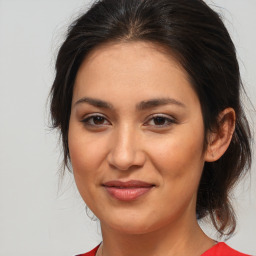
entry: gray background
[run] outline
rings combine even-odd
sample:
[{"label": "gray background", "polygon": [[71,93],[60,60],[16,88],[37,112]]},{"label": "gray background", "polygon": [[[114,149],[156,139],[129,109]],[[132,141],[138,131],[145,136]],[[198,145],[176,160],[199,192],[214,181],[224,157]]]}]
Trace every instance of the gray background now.
[{"label": "gray background", "polygon": [[[48,118],[47,97],[54,75],[54,62],[58,47],[62,41],[68,24],[80,13],[88,7],[92,1],[70,0],[0,0],[0,152],[0,255],[11,256],[17,255],[64,256],[70,256],[80,252],[85,252],[98,244],[101,239],[99,225],[87,217],[84,204],[80,198],[74,184],[72,175],[66,175],[61,186],[58,175],[58,165],[61,159],[58,145],[57,134],[48,128]],[[256,54],[256,14],[256,0],[216,0],[208,2],[225,17],[225,22],[236,45],[244,83],[253,105],[256,106],[256,72],[255,68]],[[251,180],[247,179],[241,182],[234,192],[234,202],[238,217],[238,228],[236,234],[227,243],[233,247],[244,252],[256,255],[256,183],[255,156],[252,171]],[[251,106],[247,104],[247,112],[252,123],[256,121]],[[204,227],[208,233],[208,228]]]}]

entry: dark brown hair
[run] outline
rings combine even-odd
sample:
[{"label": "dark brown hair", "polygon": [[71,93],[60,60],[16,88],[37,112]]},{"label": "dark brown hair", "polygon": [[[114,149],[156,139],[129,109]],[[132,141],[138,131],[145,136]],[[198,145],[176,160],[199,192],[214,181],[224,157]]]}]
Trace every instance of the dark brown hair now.
[{"label": "dark brown hair", "polygon": [[145,41],[159,44],[171,50],[188,74],[190,81],[198,96],[201,104],[205,129],[205,145],[207,145],[207,133],[218,127],[218,114],[227,107],[232,107],[236,113],[236,127],[229,147],[223,156],[218,161],[211,163],[206,161],[198,190],[196,212],[199,219],[209,215],[214,225],[220,234],[231,234],[235,231],[236,219],[229,198],[229,193],[232,187],[251,165],[250,130],[241,105],[240,95],[243,88],[240,78],[239,68],[234,45],[226,28],[218,15],[201,0],[101,0],[95,2],[88,11],[74,22],[70,27],[66,38],[59,51],[56,63],[56,76],[51,91],[51,113],[53,127],[60,129],[63,146],[65,166],[69,164],[68,131],[74,81],[78,70],[86,55],[93,49],[104,43],[111,42]]}]

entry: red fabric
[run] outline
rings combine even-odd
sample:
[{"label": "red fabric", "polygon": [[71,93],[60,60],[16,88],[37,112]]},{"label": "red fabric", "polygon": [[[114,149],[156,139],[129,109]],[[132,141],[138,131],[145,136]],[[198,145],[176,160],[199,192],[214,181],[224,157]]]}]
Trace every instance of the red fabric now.
[{"label": "red fabric", "polygon": [[233,249],[223,242],[220,242],[214,246],[201,255],[202,256],[249,256],[249,255],[241,253]]},{"label": "red fabric", "polygon": [[[220,242],[214,246],[201,255],[202,256],[249,256],[251,255],[244,254],[237,251],[231,248],[223,242]],[[92,250],[84,254],[78,255],[76,256],[95,256],[98,248],[99,248],[99,245]]]},{"label": "red fabric", "polygon": [[83,254],[77,255],[78,256],[95,256],[98,249],[100,245],[99,243],[99,245],[95,247],[95,248],[88,252]]}]

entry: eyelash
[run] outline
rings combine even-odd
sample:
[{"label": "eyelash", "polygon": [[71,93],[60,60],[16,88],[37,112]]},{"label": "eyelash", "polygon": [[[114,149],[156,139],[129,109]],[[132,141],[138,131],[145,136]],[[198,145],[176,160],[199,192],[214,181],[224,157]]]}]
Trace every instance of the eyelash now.
[{"label": "eyelash", "polygon": [[[157,118],[159,118],[163,119],[165,124],[159,125],[151,125],[156,127],[159,128],[163,128],[171,126],[173,124],[177,123],[175,119],[170,117],[171,116],[167,116],[162,114],[155,114],[151,116],[146,123],[149,123],[149,121],[156,121]],[[149,125],[144,125],[147,126],[151,126]]]},{"label": "eyelash", "polygon": [[[173,124],[177,123],[177,121],[173,118],[168,117],[162,114],[153,114],[144,124],[144,126],[154,126],[158,128],[163,128],[171,126]],[[100,128],[106,126],[106,124],[100,124],[90,123],[95,121],[94,118],[103,118],[101,119],[105,122],[106,120],[108,123],[107,125],[111,124],[105,117],[99,114],[94,114],[85,118],[80,122],[84,123],[84,125],[93,127],[97,128],[96,127]],[[164,124],[158,125],[153,125],[147,124],[151,121],[156,121],[157,118],[162,118],[164,122]]]},{"label": "eyelash", "polygon": [[[96,127],[96,126],[101,127],[105,126],[105,124],[101,124],[99,125],[90,123],[91,120],[92,122],[94,118],[99,118],[99,117],[103,119],[105,122],[107,119],[105,117],[99,114],[95,114],[91,115],[83,119],[84,120],[80,121],[86,125]],[[109,124],[111,123],[109,122],[108,122]]]}]

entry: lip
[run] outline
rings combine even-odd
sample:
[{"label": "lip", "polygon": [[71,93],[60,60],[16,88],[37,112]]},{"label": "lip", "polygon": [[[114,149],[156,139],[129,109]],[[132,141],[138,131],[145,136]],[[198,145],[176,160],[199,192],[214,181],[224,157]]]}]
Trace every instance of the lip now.
[{"label": "lip", "polygon": [[112,180],[105,183],[103,185],[108,193],[113,197],[116,199],[123,201],[132,201],[149,192],[149,191],[156,185],[145,182],[137,180],[123,181],[116,180]]}]

